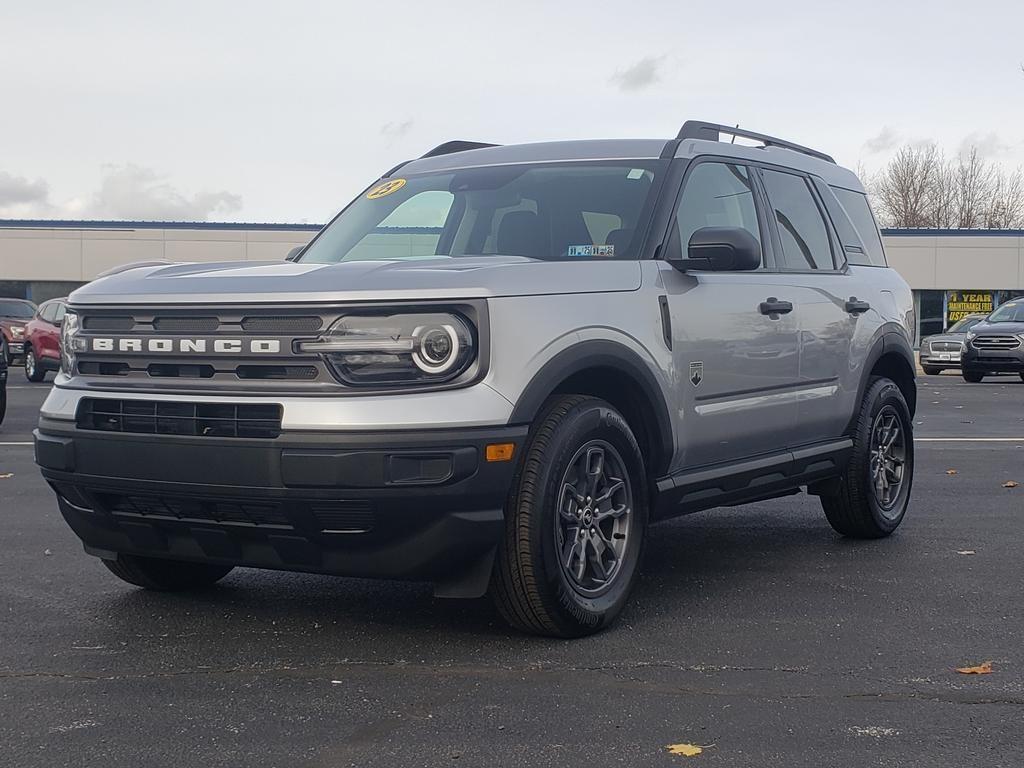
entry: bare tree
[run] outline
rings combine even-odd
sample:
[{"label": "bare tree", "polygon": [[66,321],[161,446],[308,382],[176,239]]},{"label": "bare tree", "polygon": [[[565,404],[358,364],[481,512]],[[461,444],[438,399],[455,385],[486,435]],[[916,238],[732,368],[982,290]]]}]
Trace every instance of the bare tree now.
[{"label": "bare tree", "polygon": [[899,149],[877,180],[875,191],[882,210],[886,215],[891,226],[912,228],[933,226],[929,215],[930,197],[942,159],[941,153],[933,143],[919,146],[907,145]]},{"label": "bare tree", "polygon": [[873,178],[863,167],[858,167],[858,175],[864,178],[869,194],[884,224],[894,227],[915,228],[1024,228],[1024,175],[1020,169],[1008,173],[993,162],[986,161],[974,147],[949,160],[934,143],[902,146],[884,169]]}]

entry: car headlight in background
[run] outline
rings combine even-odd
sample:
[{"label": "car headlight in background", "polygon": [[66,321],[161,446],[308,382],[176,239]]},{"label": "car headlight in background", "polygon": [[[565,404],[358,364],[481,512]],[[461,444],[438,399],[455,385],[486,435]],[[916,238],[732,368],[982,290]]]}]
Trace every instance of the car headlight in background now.
[{"label": "car headlight in background", "polygon": [[341,381],[353,386],[387,386],[447,383],[457,378],[469,369],[478,354],[475,330],[470,322],[459,314],[447,312],[424,312],[381,315],[349,315],[338,320],[319,339],[296,342],[297,352],[321,354]]},{"label": "car headlight in background", "polygon": [[11,325],[10,328],[10,332],[13,339],[23,339],[24,337],[25,330],[23,326],[15,326]]},{"label": "car headlight in background", "polygon": [[60,345],[61,357],[61,371],[66,375],[70,376],[74,374],[76,354],[85,350],[86,341],[79,336],[80,326],[78,314],[68,310],[63,319],[61,326],[61,341]]}]

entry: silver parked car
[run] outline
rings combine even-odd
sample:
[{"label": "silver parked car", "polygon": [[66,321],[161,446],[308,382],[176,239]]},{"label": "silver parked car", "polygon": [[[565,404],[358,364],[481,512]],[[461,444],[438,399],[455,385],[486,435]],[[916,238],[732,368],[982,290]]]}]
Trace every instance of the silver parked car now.
[{"label": "silver parked car", "polygon": [[972,328],[985,319],[986,315],[980,314],[973,314],[964,317],[953,325],[945,333],[931,335],[921,339],[919,354],[919,358],[922,369],[927,375],[937,375],[947,369],[961,369],[961,356],[968,333]]},{"label": "silver parked car", "polygon": [[[574,637],[602,629],[621,611],[633,586],[650,523],[698,510],[771,499],[803,490],[820,497],[827,520],[843,535],[869,539],[893,533],[907,510],[914,470],[912,421],[916,400],[911,290],[887,263],[861,182],[826,155],[781,139],[708,123],[687,122],[672,140],[579,141],[507,146],[452,142],[395,167],[356,198],[302,250],[284,263],[147,264],[108,275],[73,293],[62,329],[62,371],[41,411],[35,454],[65,518],[91,552],[125,581],[151,589],[193,589],[213,583],[238,566],[431,581],[441,596],[477,597],[489,590],[507,621],[524,631]],[[720,140],[722,134],[743,136],[764,146],[743,146]]]}]

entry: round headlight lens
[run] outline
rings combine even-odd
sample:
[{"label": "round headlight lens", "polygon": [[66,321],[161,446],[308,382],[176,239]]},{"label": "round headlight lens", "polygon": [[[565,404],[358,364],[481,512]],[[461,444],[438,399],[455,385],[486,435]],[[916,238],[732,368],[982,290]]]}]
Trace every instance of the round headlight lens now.
[{"label": "round headlight lens", "polygon": [[424,372],[436,375],[445,372],[457,361],[460,347],[459,335],[452,325],[444,325],[439,327],[421,327],[416,329],[413,334],[416,344],[412,357],[417,367]]}]

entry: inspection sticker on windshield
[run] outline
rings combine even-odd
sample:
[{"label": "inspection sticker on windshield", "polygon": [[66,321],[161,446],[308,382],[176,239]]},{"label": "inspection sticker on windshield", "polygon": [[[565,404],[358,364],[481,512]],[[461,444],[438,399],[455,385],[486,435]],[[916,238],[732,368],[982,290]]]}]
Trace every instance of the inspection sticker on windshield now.
[{"label": "inspection sticker on windshield", "polygon": [[605,257],[607,258],[614,257],[614,245],[571,245],[568,249],[568,257]]},{"label": "inspection sticker on windshield", "polygon": [[384,197],[397,191],[406,185],[406,180],[401,178],[388,181],[377,186],[371,190],[366,195],[367,199],[376,199]]}]

